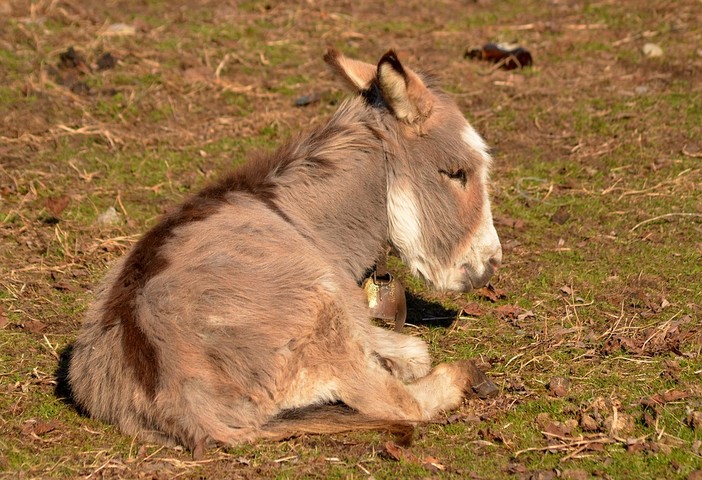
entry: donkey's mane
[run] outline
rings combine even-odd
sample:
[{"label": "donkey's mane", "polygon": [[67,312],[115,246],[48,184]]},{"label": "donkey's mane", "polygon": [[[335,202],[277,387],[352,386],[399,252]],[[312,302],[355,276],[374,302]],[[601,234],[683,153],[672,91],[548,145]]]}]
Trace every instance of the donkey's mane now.
[{"label": "donkey's mane", "polygon": [[355,169],[354,158],[349,156],[349,152],[368,153],[377,145],[375,139],[380,138],[381,134],[372,120],[373,113],[362,99],[354,97],[345,101],[327,123],[299,136],[293,138],[274,152],[255,156],[216,183],[204,189],[183,206],[186,210],[189,205],[204,200],[220,200],[230,194],[239,192],[249,194],[260,200],[278,214],[283,214],[275,203],[279,189],[297,183],[311,183],[332,176],[337,172]]}]

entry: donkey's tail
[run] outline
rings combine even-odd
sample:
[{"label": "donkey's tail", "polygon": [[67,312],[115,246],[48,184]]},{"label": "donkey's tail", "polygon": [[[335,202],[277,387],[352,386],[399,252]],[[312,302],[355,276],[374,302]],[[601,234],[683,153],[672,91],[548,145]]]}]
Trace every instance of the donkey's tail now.
[{"label": "donkey's tail", "polygon": [[278,415],[261,427],[245,428],[232,428],[220,430],[218,435],[205,435],[193,441],[184,443],[191,449],[194,460],[202,460],[206,449],[214,444],[225,445],[233,445],[261,440],[280,441],[307,434],[330,434],[354,431],[385,431],[394,435],[396,443],[402,446],[409,446],[413,439],[415,422],[376,419],[360,413],[343,404],[311,406],[286,411]]},{"label": "donkey's tail", "polygon": [[287,411],[280,414],[263,426],[262,430],[274,438],[281,440],[307,434],[329,434],[356,431],[383,431],[393,434],[399,443],[407,445],[412,441],[415,423],[406,421],[377,419],[360,413],[343,404],[338,404],[311,406]]}]

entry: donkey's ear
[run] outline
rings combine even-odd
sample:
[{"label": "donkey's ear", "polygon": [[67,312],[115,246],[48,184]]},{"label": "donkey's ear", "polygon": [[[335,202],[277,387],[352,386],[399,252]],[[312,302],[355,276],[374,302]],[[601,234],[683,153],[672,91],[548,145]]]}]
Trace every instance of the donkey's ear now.
[{"label": "donkey's ear", "polygon": [[420,77],[414,72],[401,64],[394,51],[390,50],[380,59],[377,69],[377,74],[380,88],[384,98],[393,111],[396,117],[409,123],[420,122],[430,114],[433,103],[433,97]]},{"label": "donkey's ear", "polygon": [[374,65],[348,58],[339,52],[330,48],[324,57],[325,62],[329,65],[334,72],[342,78],[347,85],[355,92],[360,92],[369,88],[376,75],[376,68]]}]

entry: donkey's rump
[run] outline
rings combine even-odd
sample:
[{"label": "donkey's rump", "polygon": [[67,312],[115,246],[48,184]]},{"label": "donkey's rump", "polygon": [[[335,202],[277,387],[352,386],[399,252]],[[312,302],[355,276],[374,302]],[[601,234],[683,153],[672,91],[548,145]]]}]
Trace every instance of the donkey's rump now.
[{"label": "donkey's rump", "polygon": [[[353,317],[345,312],[346,289],[315,246],[289,223],[255,200],[243,198],[225,204],[205,219],[175,228],[164,249],[165,268],[147,281],[135,301],[135,312],[144,335],[155,354],[155,364],[147,366],[157,379],[154,398],[142,393],[142,386],[129,367],[129,359],[114,361],[124,357],[124,332],[119,325],[106,327],[100,322],[112,289],[101,289],[96,304],[89,312],[84,332],[74,346],[71,376],[76,398],[82,406],[98,417],[117,424],[127,433],[150,432],[151,437],[197,440],[199,425],[209,423],[211,433],[222,429],[217,423],[233,428],[256,427],[283,408],[329,400],[335,400],[323,385],[317,387],[298,381],[300,366],[311,355],[324,355],[317,340],[311,353],[307,347],[318,337],[328,337],[324,343],[341,348],[346,344],[337,337],[342,334],[347,338],[350,325],[334,325],[334,335],[326,335],[326,328],[332,327],[327,310],[332,306],[344,313],[332,316],[336,322]],[[122,392],[132,392],[128,410],[109,388],[116,383]],[[332,373],[309,367],[303,376],[319,379]],[[126,262],[120,262],[107,281],[113,283]],[[292,387],[299,395],[292,403],[288,392]],[[318,360],[318,364],[328,369],[328,362]],[[130,409],[145,413],[135,416]],[[102,390],[104,395],[91,395]]]}]

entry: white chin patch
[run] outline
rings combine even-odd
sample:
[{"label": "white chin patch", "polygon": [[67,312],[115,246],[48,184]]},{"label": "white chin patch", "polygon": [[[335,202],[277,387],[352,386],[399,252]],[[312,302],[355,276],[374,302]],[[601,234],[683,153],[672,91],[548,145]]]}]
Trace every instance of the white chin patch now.
[{"label": "white chin patch", "polygon": [[419,211],[413,192],[407,188],[394,184],[389,187],[388,191],[387,204],[389,231],[390,240],[400,253],[413,274],[421,276],[436,288],[441,290],[462,289],[460,272],[441,268],[428,262],[422,239]]}]

